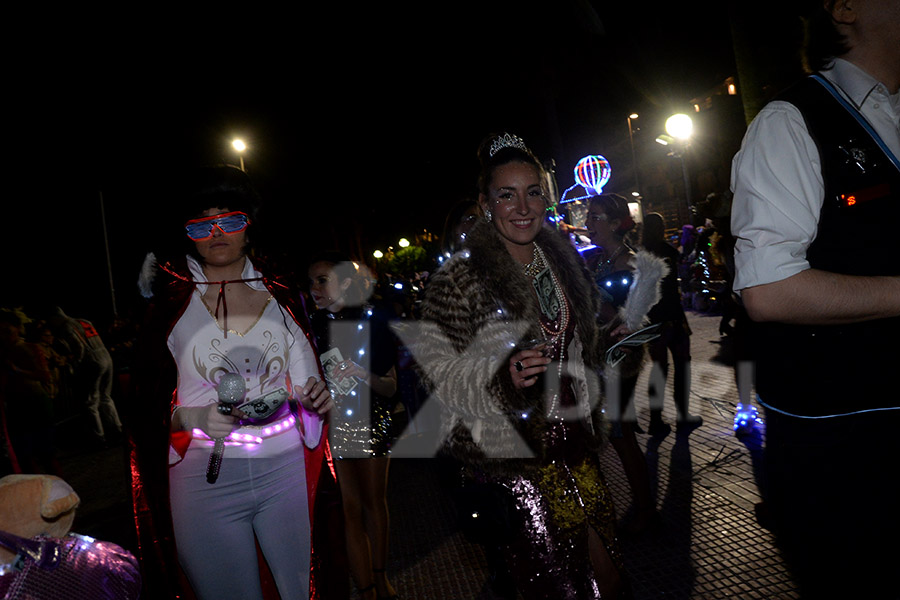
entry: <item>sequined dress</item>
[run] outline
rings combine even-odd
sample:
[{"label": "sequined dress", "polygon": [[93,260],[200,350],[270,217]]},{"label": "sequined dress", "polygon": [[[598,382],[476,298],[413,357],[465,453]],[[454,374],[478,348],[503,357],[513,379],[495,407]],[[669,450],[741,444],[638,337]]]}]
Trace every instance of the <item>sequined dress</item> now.
[{"label": "sequined dress", "polygon": [[568,300],[557,282],[555,288],[559,309],[554,320],[541,311],[541,329],[550,342],[545,352],[553,361],[549,366],[557,371],[556,376],[548,379],[559,384],[548,383],[544,391],[545,397],[551,398],[549,410],[550,425],[546,437],[546,458],[534,472],[511,475],[486,475],[485,479],[506,488],[514,500],[513,520],[518,526],[505,550],[507,567],[513,570],[523,598],[586,599],[601,598],[594,572],[588,559],[588,528],[595,529],[617,568],[622,571],[622,560],[615,534],[615,512],[612,498],[601,469],[597,453],[591,449],[589,438],[593,435],[589,421],[572,417],[578,410],[573,378],[565,372],[564,366],[570,358],[570,344],[575,332],[575,323],[567,317]]},{"label": "sequined dress", "polygon": [[335,400],[335,409],[331,415],[329,439],[334,457],[338,459],[383,457],[389,453],[392,429],[390,400],[373,392],[366,383],[356,378],[346,378],[338,384],[331,377],[336,364],[343,360],[352,360],[371,373],[382,376],[388,373],[395,362],[396,351],[384,317],[371,306],[345,308],[335,314],[323,308],[311,316],[311,325],[316,341],[321,363]]},{"label": "sequined dress", "polygon": [[[423,306],[422,331],[416,354],[443,408],[442,425],[448,453],[463,464],[467,483],[475,493],[483,490],[485,507],[494,506],[504,525],[487,550],[498,553],[524,599],[601,599],[600,587],[590,559],[589,532],[593,528],[623,579],[624,569],[614,530],[614,505],[599,464],[600,442],[605,434],[596,371],[602,351],[597,323],[597,292],[581,259],[566,238],[543,230],[535,241],[544,256],[529,273],[514,261],[489,223],[479,223],[469,233],[466,252],[456,255],[431,277]],[[509,351],[519,341],[541,337],[548,342],[546,350],[554,360],[539,378],[541,385],[515,389],[508,369]],[[515,440],[523,440],[534,453],[530,458],[523,457]]]}]

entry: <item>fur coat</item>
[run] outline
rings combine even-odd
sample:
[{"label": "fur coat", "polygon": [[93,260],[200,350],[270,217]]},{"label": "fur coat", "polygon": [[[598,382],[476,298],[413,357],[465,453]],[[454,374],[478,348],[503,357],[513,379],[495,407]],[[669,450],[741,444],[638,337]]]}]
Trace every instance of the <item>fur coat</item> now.
[{"label": "fur coat", "polygon": [[[433,276],[426,291],[417,355],[424,380],[442,407],[441,436],[452,456],[485,469],[505,470],[527,468],[546,455],[549,429],[546,404],[541,384],[516,390],[509,372],[509,358],[522,341],[540,337],[539,308],[529,279],[507,250],[493,226],[483,220],[470,231],[464,249],[453,256]],[[594,447],[600,448],[607,427],[603,417],[600,380],[603,354],[610,341],[606,334],[620,322],[597,324],[600,296],[583,261],[566,236],[548,228],[541,231],[536,239],[564,289],[575,325],[575,335],[569,347],[568,374],[574,378],[577,404],[564,418],[581,421],[590,433]],[[628,358],[627,370],[640,369],[641,352]],[[649,306],[639,315],[622,320],[641,323]],[[644,285],[654,287],[653,277],[645,278]]]}]

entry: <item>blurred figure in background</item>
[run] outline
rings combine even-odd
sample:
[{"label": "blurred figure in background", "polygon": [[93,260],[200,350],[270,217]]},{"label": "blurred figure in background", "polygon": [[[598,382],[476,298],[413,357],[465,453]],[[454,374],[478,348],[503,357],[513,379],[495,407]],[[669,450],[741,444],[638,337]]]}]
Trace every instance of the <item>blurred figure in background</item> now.
[{"label": "blurred figure in background", "polygon": [[477,221],[480,213],[476,201],[469,199],[464,199],[455,204],[448,213],[446,217],[441,241],[443,256],[448,257],[460,249],[466,240],[468,233]]},{"label": "blurred figure in background", "polygon": [[677,422],[697,426],[703,421],[699,418],[689,414],[688,407],[691,386],[690,373],[691,350],[690,341],[691,330],[682,304],[677,271],[679,252],[665,240],[665,220],[658,212],[645,215],[642,234],[642,246],[648,251],[664,260],[670,269],[661,282],[661,299],[648,313],[650,323],[660,323],[660,337],[648,343],[648,350],[652,365],[648,393],[651,402],[649,434],[656,436],[665,435],[672,428],[662,420],[662,415],[669,365],[668,356],[671,352],[674,370],[673,397],[677,412]]},{"label": "blurred figure in background", "polygon": [[330,426],[330,440],[343,509],[347,552],[350,571],[362,600],[393,599],[397,596],[387,576],[389,520],[387,491],[393,400],[397,390],[396,345],[388,328],[386,315],[378,308],[368,303],[369,296],[360,267],[342,254],[328,252],[316,256],[311,262],[308,272],[310,293],[318,309],[312,314],[311,323],[320,359],[335,401]]},{"label": "blurred figure in background", "polygon": [[86,398],[84,406],[89,418],[89,446],[97,448],[122,441],[122,425],[112,395],[114,373],[112,359],[96,328],[89,320],[69,317],[60,307],[56,307],[48,319],[59,342],[66,350],[67,358],[74,369],[76,402],[80,402],[82,396]]},{"label": "blurred figure in background", "polygon": [[48,364],[36,344],[28,342],[23,338],[24,328],[21,317],[12,310],[0,310],[0,366],[2,373],[0,384],[0,399],[3,403],[4,429],[8,439],[8,450],[14,469],[21,473],[46,473],[61,476],[61,471],[55,457],[56,451],[54,440],[54,417],[52,399],[47,391],[51,376]]}]

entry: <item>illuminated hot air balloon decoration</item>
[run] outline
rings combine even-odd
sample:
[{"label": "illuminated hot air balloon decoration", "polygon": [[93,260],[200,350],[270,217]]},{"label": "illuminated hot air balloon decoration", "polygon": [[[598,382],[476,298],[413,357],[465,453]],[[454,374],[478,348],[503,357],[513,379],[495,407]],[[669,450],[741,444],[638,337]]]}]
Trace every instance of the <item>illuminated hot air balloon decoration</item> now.
[{"label": "illuminated hot air balloon decoration", "polygon": [[[611,178],[611,167],[609,161],[601,155],[587,155],[578,161],[574,169],[575,183],[564,191],[561,197],[560,203],[565,203],[583,200],[602,193],[602,189]],[[574,197],[566,197],[578,185],[585,189],[586,195]]]},{"label": "illuminated hot air balloon decoration", "polygon": [[574,171],[576,182],[584,188],[594,191],[595,195],[601,193],[603,188],[610,178],[611,172],[611,168],[607,159],[600,155],[588,155],[581,159],[577,164]]}]

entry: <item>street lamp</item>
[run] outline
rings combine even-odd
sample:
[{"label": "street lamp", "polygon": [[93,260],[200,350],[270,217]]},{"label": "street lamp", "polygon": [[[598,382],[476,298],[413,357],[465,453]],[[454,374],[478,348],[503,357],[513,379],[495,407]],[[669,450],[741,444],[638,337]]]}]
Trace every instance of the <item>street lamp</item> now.
[{"label": "street lamp", "polygon": [[[691,190],[689,177],[686,164],[684,159],[684,155],[689,145],[693,127],[692,120],[688,115],[679,113],[671,116],[665,121],[665,128],[671,140],[679,142],[672,151],[672,154],[678,157],[681,161],[682,170],[684,182],[685,196],[688,212],[688,219],[690,219],[691,211]],[[659,141],[662,136],[656,140]]]},{"label": "street lamp", "polygon": [[665,121],[665,128],[668,134],[686,143],[692,133],[692,120],[688,115],[679,113],[671,116]]},{"label": "street lamp", "polygon": [[405,248],[409,246],[410,242],[405,238],[401,238],[398,243],[398,244],[401,248]]},{"label": "street lamp", "polygon": [[634,175],[635,192],[640,193],[640,185],[634,145],[633,138],[633,132],[632,121],[640,116],[636,113],[632,113],[627,118],[629,133],[629,137],[632,156],[632,163]]},{"label": "street lamp", "polygon": [[243,153],[246,149],[246,144],[240,139],[233,139],[232,144],[233,148],[237,151],[240,161],[240,167],[242,171],[245,171],[244,164]]}]

